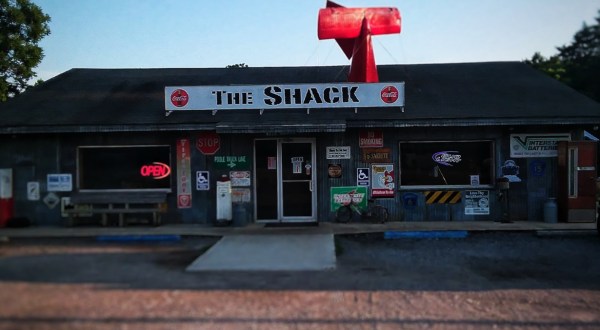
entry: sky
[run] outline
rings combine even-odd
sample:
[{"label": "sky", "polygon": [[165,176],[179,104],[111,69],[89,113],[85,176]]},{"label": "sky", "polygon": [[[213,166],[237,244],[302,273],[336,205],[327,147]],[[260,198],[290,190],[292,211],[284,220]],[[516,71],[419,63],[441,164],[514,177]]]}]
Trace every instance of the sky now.
[{"label": "sky", "polygon": [[[325,0],[227,0],[31,0],[51,17],[50,28],[52,33],[41,41],[45,56],[36,70],[39,78],[47,80],[72,68],[191,68],[222,67],[243,62],[252,67],[349,65],[349,61],[333,40],[317,40],[317,17],[319,9],[325,7]],[[600,0],[337,0],[346,7],[397,7],[403,20],[401,34],[373,36],[376,64],[403,64],[505,61],[519,61],[529,58],[536,52],[549,56],[557,53],[556,47],[568,44],[584,23],[593,24],[600,11]]]}]

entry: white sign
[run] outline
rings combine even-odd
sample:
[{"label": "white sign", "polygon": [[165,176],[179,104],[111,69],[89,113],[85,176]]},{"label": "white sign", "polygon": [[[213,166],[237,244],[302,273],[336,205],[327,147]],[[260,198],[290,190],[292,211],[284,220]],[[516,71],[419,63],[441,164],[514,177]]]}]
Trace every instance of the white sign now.
[{"label": "white sign", "polygon": [[251,186],[251,172],[249,171],[231,171],[230,174],[231,186],[235,187],[246,186]]},{"label": "white sign", "polygon": [[232,203],[249,203],[251,200],[251,190],[247,188],[232,188],[232,193],[231,191],[232,197]]},{"label": "white sign", "polygon": [[479,186],[480,184],[480,176],[478,175],[470,175],[470,185],[473,186]]},{"label": "white sign", "polygon": [[558,134],[510,134],[510,158],[524,158],[557,157],[558,155],[557,147],[559,141],[570,141],[571,137],[569,133],[562,133]]},{"label": "white sign", "polygon": [[210,176],[209,171],[197,171],[196,174],[196,189],[199,191],[206,191],[210,190],[210,179],[209,181]]},{"label": "white sign", "polygon": [[351,157],[351,150],[350,146],[328,146],[330,147],[326,147],[326,159],[350,159]]},{"label": "white sign", "polygon": [[27,199],[30,201],[39,201],[40,199],[40,183],[38,182],[27,182]]},{"label": "white sign", "polygon": [[371,107],[404,107],[404,82],[387,82],[385,83],[337,83],[315,84],[294,84],[284,85],[272,84],[268,85],[210,86],[183,86],[165,87],[165,111],[196,110],[231,110],[301,108],[348,108]]},{"label": "white sign", "polygon": [[464,205],[465,215],[489,215],[490,210],[489,207],[489,191],[483,190],[477,190],[475,191],[465,191],[465,193],[463,201]]},{"label": "white sign", "polygon": [[47,174],[47,191],[52,192],[68,192],[72,191],[72,174]]}]

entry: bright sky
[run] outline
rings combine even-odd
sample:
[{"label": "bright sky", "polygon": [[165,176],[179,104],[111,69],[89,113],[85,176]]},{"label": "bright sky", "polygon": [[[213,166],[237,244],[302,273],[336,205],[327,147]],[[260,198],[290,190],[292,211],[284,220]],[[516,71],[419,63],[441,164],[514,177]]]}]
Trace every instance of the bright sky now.
[{"label": "bright sky", "polygon": [[[51,18],[51,34],[40,42],[46,56],[37,69],[38,77],[46,80],[72,68],[123,68],[224,67],[230,64],[245,63],[252,67],[275,66],[301,66],[346,65],[350,63],[333,40],[317,40],[317,11],[325,5],[325,0],[250,0],[244,1],[186,0],[34,0]],[[546,56],[556,54],[556,47],[569,43],[585,21],[592,25],[600,7],[600,0],[337,0],[346,7],[398,7],[402,17],[402,31],[400,35],[377,36],[373,38],[377,64],[398,64],[503,61],[519,61],[531,57],[537,50]]]}]

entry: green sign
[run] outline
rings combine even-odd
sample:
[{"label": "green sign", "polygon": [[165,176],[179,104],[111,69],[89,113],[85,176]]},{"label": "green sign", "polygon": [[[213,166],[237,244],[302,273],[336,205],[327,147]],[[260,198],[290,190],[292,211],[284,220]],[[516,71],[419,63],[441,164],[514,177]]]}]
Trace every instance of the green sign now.
[{"label": "green sign", "polygon": [[341,206],[350,204],[351,202],[356,205],[357,208],[364,210],[367,208],[367,187],[363,186],[348,186],[346,187],[331,187],[330,194],[330,199],[331,211],[334,212]]},{"label": "green sign", "polygon": [[247,156],[214,156],[214,165],[215,169],[247,169],[249,165],[248,158]]}]

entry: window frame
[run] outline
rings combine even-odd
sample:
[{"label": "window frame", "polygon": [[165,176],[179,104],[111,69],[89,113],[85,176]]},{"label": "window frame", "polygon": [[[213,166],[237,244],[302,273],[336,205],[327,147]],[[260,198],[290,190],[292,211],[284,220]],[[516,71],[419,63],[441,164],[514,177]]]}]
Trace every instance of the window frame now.
[{"label": "window frame", "polygon": [[[76,147],[76,183],[77,191],[84,192],[137,192],[146,191],[171,193],[173,188],[173,177],[175,174],[175,170],[173,165],[172,152],[172,146],[167,144],[136,145],[81,145]],[[103,189],[81,188],[81,149],[105,149],[118,148],[122,149],[129,148],[155,148],[158,147],[163,147],[168,149],[168,153],[169,165],[171,169],[171,172],[169,176],[169,188],[133,188],[129,189],[123,188],[109,188]]]},{"label": "window frame", "polygon": [[[404,140],[398,142],[398,190],[430,190],[435,189],[439,190],[460,189],[493,189],[495,184],[496,170],[496,144],[494,140],[488,139],[479,139],[475,140]],[[483,184],[475,186],[473,185],[406,185],[402,184],[402,179],[403,175],[402,170],[402,144],[411,143],[415,144],[420,143],[426,144],[439,143],[476,143],[479,142],[485,142],[489,144],[490,148],[490,154],[491,158],[490,165],[490,184]]]}]

